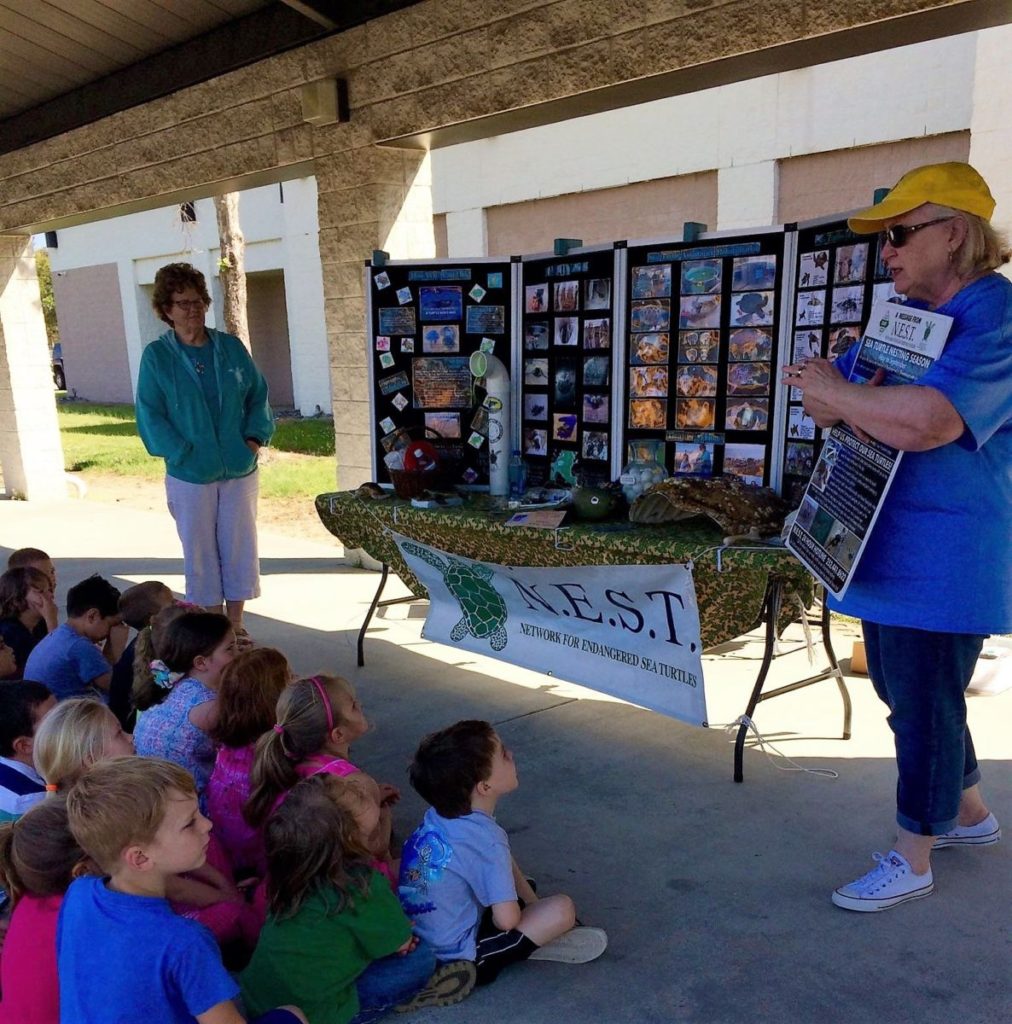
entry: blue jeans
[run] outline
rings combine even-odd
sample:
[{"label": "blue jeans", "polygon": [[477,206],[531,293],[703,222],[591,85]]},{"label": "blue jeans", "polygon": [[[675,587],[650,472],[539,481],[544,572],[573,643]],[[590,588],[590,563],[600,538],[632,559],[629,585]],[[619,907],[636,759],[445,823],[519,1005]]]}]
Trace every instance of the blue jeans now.
[{"label": "blue jeans", "polygon": [[432,948],[423,940],[419,939],[418,944],[412,952],[403,956],[396,954],[373,961],[356,980],[360,1010],[349,1024],[372,1024],[398,1005],[409,1000],[424,986],[436,969],[436,960]]},{"label": "blue jeans", "polygon": [[894,734],[898,769],[897,802],[897,823],[904,829],[917,835],[934,836],[945,834],[956,825],[961,792],[981,780],[972,740],[966,724],[965,694],[985,637],[880,625],[865,621],[863,626],[869,675],[879,697],[891,710],[887,721]]}]

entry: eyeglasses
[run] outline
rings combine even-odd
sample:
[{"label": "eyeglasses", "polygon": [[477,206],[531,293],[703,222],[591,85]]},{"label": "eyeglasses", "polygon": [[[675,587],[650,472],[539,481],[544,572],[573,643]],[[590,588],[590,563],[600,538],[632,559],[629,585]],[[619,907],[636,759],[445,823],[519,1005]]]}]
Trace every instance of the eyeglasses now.
[{"label": "eyeglasses", "polygon": [[173,300],[172,305],[186,311],[190,311],[201,310],[205,308],[205,303],[201,300],[185,300],[181,301],[177,300]]},{"label": "eyeglasses", "polygon": [[912,225],[895,225],[888,228],[879,235],[880,243],[880,249],[887,243],[896,248],[901,248],[906,244],[911,234],[928,227],[954,219],[951,215]]}]

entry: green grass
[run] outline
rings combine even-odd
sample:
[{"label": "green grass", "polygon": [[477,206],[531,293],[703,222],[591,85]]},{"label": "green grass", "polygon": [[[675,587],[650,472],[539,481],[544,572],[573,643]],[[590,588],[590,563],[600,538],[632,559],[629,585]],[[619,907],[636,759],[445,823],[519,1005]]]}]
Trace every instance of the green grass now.
[{"label": "green grass", "polygon": [[[164,461],[148,456],[137,434],[134,410],[132,405],[103,405],[81,402],[60,402],[58,412],[66,469],[73,472],[95,472],[159,480],[164,474]],[[265,497],[311,497],[336,487],[333,426],[330,420],[280,420],[271,452],[261,471],[261,494]]]}]

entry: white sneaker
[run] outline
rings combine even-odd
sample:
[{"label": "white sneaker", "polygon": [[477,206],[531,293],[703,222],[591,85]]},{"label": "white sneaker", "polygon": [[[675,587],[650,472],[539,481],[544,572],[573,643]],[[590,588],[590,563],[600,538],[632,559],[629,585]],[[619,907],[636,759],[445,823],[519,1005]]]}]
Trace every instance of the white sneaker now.
[{"label": "white sneaker", "polygon": [[587,963],[602,955],[607,947],[607,936],[603,929],[587,926],[577,926],[566,933],[534,950],[529,959],[575,964]]},{"label": "white sneaker", "polygon": [[930,868],[926,874],[920,875],[914,873],[906,860],[894,850],[885,855],[874,853],[873,857],[877,862],[876,866],[864,876],[835,890],[832,895],[832,902],[841,908],[858,911],[877,911],[889,909],[904,902],[925,897],[933,893],[933,878]]},{"label": "white sneaker", "polygon": [[993,813],[989,813],[981,822],[970,826],[958,826],[937,838],[933,848],[938,849],[954,846],[965,846],[986,845],[997,843],[1001,838],[1001,830],[998,822]]}]

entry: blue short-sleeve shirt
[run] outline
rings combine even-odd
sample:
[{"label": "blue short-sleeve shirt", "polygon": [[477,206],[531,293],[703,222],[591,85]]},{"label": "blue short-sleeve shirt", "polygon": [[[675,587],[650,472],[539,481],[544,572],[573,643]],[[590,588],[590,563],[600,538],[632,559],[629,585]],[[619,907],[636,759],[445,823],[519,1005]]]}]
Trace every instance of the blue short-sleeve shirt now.
[{"label": "blue short-sleeve shirt", "polygon": [[75,631],[69,624],[63,623],[41,640],[30,653],[24,668],[24,678],[46,684],[59,701],[74,697],[95,696],[97,691],[89,684],[97,678],[111,672],[111,667],[94,643]]},{"label": "blue short-sleeve shirt", "polygon": [[439,960],[474,959],[476,954],[476,935],[481,916],[487,906],[517,900],[508,838],[504,830],[486,813],[478,810],[457,818],[444,818],[430,807],[419,827],[404,844],[398,890],[405,913],[413,922],[416,933],[433,947]]},{"label": "blue short-sleeve shirt", "polygon": [[[917,383],[941,391],[961,416],[967,429],[957,441],[925,452],[906,452],[846,595],[841,601],[831,600],[832,608],[879,624],[979,635],[1012,631],[1012,390],[1012,283],[999,275],[990,274],[965,287],[936,311],[955,318],[942,353]],[[846,376],[852,368],[854,348],[836,363]]]},{"label": "blue short-sleeve shirt", "polygon": [[57,959],[60,984],[60,1024],[193,1024],[195,1017],[238,995],[238,986],[225,969],[214,937],[204,926],[175,914],[165,899],[124,894],[108,888],[106,879],[90,877],[73,881],[63,902],[57,928]]}]

